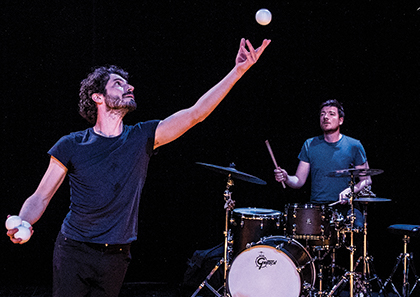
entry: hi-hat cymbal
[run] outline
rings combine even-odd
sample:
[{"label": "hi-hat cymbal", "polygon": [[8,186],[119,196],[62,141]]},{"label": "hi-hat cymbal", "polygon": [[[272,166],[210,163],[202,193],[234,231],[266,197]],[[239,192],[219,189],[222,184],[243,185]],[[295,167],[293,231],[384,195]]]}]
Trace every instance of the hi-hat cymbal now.
[{"label": "hi-hat cymbal", "polygon": [[350,169],[345,169],[333,171],[328,173],[327,176],[332,177],[348,177],[352,176],[357,177],[370,176],[377,175],[383,173],[383,170],[379,169],[369,169],[371,168],[361,169],[352,168]]},{"label": "hi-hat cymbal", "polygon": [[362,202],[366,203],[377,202],[388,202],[392,200],[390,199],[385,198],[369,197],[359,197],[361,198],[356,198],[352,201],[357,202]]},{"label": "hi-hat cymbal", "polygon": [[262,185],[266,185],[266,182],[254,176],[241,172],[237,170],[233,167],[223,167],[215,165],[198,162],[195,163],[201,165],[202,165],[211,170],[219,173],[232,176],[232,178],[235,178],[249,182]]}]

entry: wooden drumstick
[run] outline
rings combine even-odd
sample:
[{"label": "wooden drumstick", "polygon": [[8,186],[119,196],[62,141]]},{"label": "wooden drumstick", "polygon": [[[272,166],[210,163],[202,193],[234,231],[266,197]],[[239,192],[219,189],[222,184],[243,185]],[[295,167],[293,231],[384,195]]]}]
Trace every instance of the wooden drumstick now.
[{"label": "wooden drumstick", "polygon": [[328,206],[333,206],[339,203],[341,203],[340,199],[339,201],[338,201],[328,204]]},{"label": "wooden drumstick", "polygon": [[[268,140],[265,141],[267,147],[272,159],[275,166],[277,168],[282,169],[278,166],[273,153],[270,145]],[[287,188],[286,187],[283,181],[282,182],[283,188]]]}]

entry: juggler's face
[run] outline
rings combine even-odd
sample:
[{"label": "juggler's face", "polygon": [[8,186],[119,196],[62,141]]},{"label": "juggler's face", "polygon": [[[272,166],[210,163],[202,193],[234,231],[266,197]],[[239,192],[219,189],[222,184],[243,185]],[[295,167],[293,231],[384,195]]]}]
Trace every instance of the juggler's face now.
[{"label": "juggler's face", "polygon": [[117,110],[124,110],[128,112],[135,110],[137,106],[133,92],[134,88],[132,85],[128,84],[126,80],[120,76],[116,74],[111,74],[105,88],[106,92],[105,97],[105,102],[106,106],[110,109]]}]

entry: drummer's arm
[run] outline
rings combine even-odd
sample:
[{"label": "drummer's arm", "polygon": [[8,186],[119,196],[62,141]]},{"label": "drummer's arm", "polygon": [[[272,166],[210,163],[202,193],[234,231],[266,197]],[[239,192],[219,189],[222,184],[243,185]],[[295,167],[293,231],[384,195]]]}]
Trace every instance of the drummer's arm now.
[{"label": "drummer's arm", "polygon": [[285,182],[288,186],[292,188],[297,189],[301,188],[305,183],[309,174],[310,170],[310,163],[304,162],[305,161],[300,161],[298,167],[294,176],[287,176],[287,180]]},{"label": "drummer's arm", "polygon": [[[359,176],[359,181],[354,187],[354,192],[357,193],[364,189],[366,187],[372,184],[372,180],[370,176],[361,176],[360,178]],[[369,167],[368,162],[365,162],[365,163],[361,165],[355,166],[356,169],[369,169]]]},{"label": "drummer's arm", "polygon": [[[372,181],[370,176],[361,176],[359,177],[359,181],[354,187],[354,193],[357,193],[364,189],[364,187],[366,187],[372,184]],[[348,187],[342,191],[339,195],[339,199],[343,205],[344,204],[347,203],[349,196],[351,192],[351,189],[352,188]],[[355,166],[355,169],[369,169],[369,167],[368,162],[363,163],[365,164]]]}]

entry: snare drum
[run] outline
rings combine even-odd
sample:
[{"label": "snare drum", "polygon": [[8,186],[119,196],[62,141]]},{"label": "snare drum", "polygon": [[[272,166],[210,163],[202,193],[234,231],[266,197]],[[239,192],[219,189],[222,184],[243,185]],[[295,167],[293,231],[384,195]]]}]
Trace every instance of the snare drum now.
[{"label": "snare drum", "polygon": [[273,236],[264,239],[256,245],[245,250],[236,257],[231,265],[227,279],[227,286],[231,297],[295,297],[304,296],[313,288],[316,276],[315,271],[314,262],[306,249],[296,240],[282,236]]},{"label": "snare drum", "polygon": [[334,233],[334,226],[331,226],[332,209],[324,205],[304,204],[295,204],[287,204],[285,208],[286,222],[286,235],[293,237],[291,238],[318,241],[328,241],[331,237],[332,233]]},{"label": "snare drum", "polygon": [[284,235],[283,218],[283,213],[277,210],[258,208],[238,208],[233,210],[231,217],[231,228],[233,235],[233,258],[242,251],[254,243],[258,243],[262,238],[274,235]]}]

